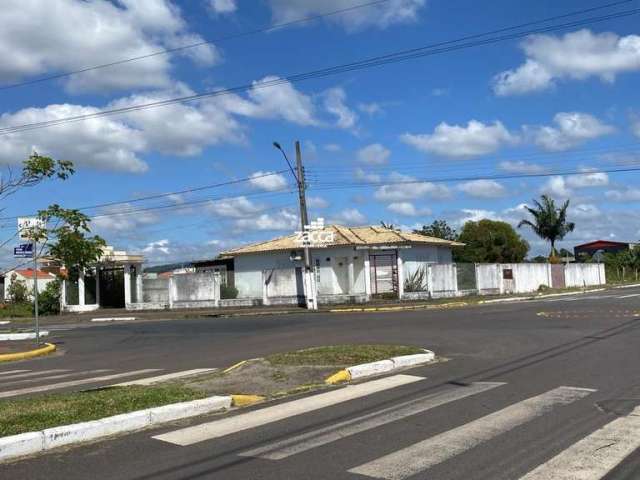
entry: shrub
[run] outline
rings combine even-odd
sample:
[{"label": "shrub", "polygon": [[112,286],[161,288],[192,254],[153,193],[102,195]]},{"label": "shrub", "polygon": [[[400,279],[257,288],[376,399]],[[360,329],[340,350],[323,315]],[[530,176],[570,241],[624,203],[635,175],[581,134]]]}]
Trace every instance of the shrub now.
[{"label": "shrub", "polygon": [[44,291],[39,294],[39,313],[45,315],[54,315],[60,313],[61,281],[56,279],[55,281],[48,283]]},{"label": "shrub", "polygon": [[426,282],[427,272],[426,267],[420,267],[406,278],[404,284],[404,292],[422,292],[427,290],[427,280]]},{"label": "shrub", "polygon": [[29,303],[29,290],[24,280],[18,279],[15,273],[11,277],[11,283],[8,289],[8,295],[12,302],[18,304],[25,303]]},{"label": "shrub", "polygon": [[229,285],[221,285],[220,289],[220,293],[221,299],[233,299],[237,298],[238,292],[237,288],[233,286]]}]

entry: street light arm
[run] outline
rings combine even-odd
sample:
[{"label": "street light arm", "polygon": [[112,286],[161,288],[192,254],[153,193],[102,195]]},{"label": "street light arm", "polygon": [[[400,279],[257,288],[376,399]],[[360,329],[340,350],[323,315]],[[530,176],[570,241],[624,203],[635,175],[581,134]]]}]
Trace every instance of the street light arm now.
[{"label": "street light arm", "polygon": [[280,151],[283,155],[288,165],[293,176],[297,183],[299,183],[299,180],[284,150],[278,142],[274,141],[273,146]]}]

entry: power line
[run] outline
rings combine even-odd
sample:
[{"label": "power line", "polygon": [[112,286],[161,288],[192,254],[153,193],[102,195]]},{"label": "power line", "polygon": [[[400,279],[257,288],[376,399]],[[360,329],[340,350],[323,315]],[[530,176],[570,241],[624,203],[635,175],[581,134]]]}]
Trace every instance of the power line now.
[{"label": "power line", "polygon": [[[311,79],[322,78],[339,74],[438,54],[520,38],[533,34],[557,31],[633,15],[640,13],[640,9],[633,9],[611,14],[555,25],[489,38],[479,41],[455,44],[466,38],[459,39],[396,52],[323,69],[288,76],[255,84],[246,84],[235,87],[197,94],[96,112],[91,114],[80,115],[52,120],[11,126],[0,129],[0,135],[4,135],[91,119],[160,107],[164,106],[237,93],[253,89],[269,88],[285,83],[295,83]],[[497,32],[521,28],[521,25],[497,30]],[[551,18],[530,23],[544,23],[552,21],[558,17]],[[582,11],[566,14],[561,17],[580,15]],[[472,37],[483,37],[493,32],[483,33]],[[434,46],[454,44],[440,48],[434,48]]]},{"label": "power line", "polygon": [[52,75],[3,86],[0,86],[0,90],[6,90],[62,78],[95,70],[102,69],[150,58],[186,50],[202,46],[209,45],[243,37],[250,36],[262,33],[266,33],[302,23],[309,23],[322,18],[343,14],[352,11],[363,8],[370,7],[389,2],[391,0],[376,0],[371,2],[356,5],[316,15],[309,16],[277,24],[267,26],[256,29],[189,44],[174,48],[157,50],[148,54],[128,58],[98,65],[86,67],[76,70],[63,72]]}]

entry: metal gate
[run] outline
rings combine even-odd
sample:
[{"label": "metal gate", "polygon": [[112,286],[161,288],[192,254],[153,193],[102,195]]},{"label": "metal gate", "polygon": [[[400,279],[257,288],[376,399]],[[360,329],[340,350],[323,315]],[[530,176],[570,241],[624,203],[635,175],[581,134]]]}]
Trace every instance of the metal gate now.
[{"label": "metal gate", "polygon": [[113,268],[104,268],[99,271],[100,281],[100,307],[119,308],[125,308],[124,283],[124,268],[120,267],[115,267]]},{"label": "metal gate", "polygon": [[398,293],[398,281],[397,256],[397,252],[386,252],[378,254],[370,254],[370,270],[372,294],[394,293]]},{"label": "metal gate", "polygon": [[551,288],[565,288],[565,266],[562,264],[551,264],[551,278],[552,282]]}]

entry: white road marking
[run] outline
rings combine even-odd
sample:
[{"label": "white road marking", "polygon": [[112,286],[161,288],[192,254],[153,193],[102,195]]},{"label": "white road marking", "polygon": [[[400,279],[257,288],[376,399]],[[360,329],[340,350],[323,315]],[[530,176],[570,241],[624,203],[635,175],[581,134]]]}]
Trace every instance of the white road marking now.
[{"label": "white road marking", "polygon": [[615,298],[622,299],[634,297],[636,297],[640,296],[640,293],[637,293],[635,294],[624,295],[620,296],[619,296]]},{"label": "white road marking", "polygon": [[549,461],[541,465],[520,479],[522,480],[572,480],[576,479],[585,480],[597,480],[601,479],[640,446],[640,407],[636,407],[628,416],[616,419],[568,448]]},{"label": "white road marking", "polygon": [[70,381],[45,385],[22,389],[0,392],[0,398],[4,398],[27,394],[34,393],[80,385],[94,383],[98,383],[124,377],[149,373],[158,371],[161,369],[142,369],[144,370],[139,370],[104,376]]},{"label": "white road marking", "polygon": [[10,385],[48,381],[75,376],[90,375],[94,375],[100,373],[105,373],[113,370],[109,369],[97,369],[99,370],[80,371],[69,373],[38,378],[31,378],[18,380],[14,380],[6,382],[0,384],[0,389]]},{"label": "white road marking", "polygon": [[8,375],[18,373],[28,372],[31,370],[10,370],[8,371],[0,372],[0,376],[4,375]]},{"label": "white road marking", "polygon": [[149,377],[116,384],[112,386],[144,385],[150,385],[166,381],[212,372],[217,370],[217,368],[201,368],[199,369],[187,370],[153,377]]},{"label": "white road marking", "polygon": [[33,371],[26,371],[30,373],[21,373],[4,376],[2,379],[3,381],[9,379],[23,378],[39,376],[48,374],[57,373],[68,372],[71,370],[65,369],[51,369],[53,370]]},{"label": "white road marking", "polygon": [[252,411],[247,413],[170,432],[152,437],[155,439],[182,446],[186,446],[275,422],[284,419],[366,396],[375,393],[423,380],[425,378],[409,375],[396,375],[350,386],[277,405]]},{"label": "white road marking", "polygon": [[447,460],[497,436],[549,412],[556,406],[569,404],[590,394],[595,390],[571,387],[560,387],[540,395],[530,398],[468,423],[349,470],[349,472],[380,479],[391,480],[401,480],[418,473]]},{"label": "white road marking", "polygon": [[446,404],[461,399],[487,391],[506,384],[497,382],[477,382],[469,385],[457,387],[409,401],[383,409],[323,428],[318,429],[241,453],[240,456],[246,456],[259,457],[272,460],[279,460],[337,440],[418,414]]}]

